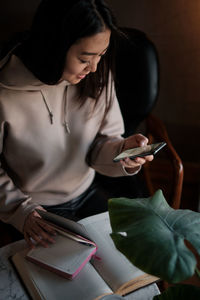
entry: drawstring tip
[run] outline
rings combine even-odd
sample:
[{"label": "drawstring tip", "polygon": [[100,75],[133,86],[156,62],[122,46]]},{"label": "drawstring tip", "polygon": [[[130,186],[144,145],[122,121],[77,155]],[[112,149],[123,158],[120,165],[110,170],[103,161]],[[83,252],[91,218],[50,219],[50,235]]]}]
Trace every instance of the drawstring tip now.
[{"label": "drawstring tip", "polygon": [[70,130],[69,126],[67,122],[63,122],[65,123],[63,124],[67,133],[70,134]]},{"label": "drawstring tip", "polygon": [[50,123],[53,124],[53,113],[51,111],[49,114],[50,119]]}]

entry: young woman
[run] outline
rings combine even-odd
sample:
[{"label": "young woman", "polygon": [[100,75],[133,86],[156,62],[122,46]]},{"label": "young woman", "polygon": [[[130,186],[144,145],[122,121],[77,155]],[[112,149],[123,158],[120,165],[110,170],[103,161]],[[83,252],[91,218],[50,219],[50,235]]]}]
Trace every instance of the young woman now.
[{"label": "young woman", "polygon": [[123,122],[118,103],[116,98],[112,73],[112,60],[114,40],[118,30],[111,12],[103,0],[43,0],[40,5],[35,16],[28,38],[18,45],[1,61],[0,82],[0,215],[1,220],[11,224],[24,234],[27,243],[31,246],[36,242],[44,246],[53,241],[51,229],[44,223],[36,212],[36,208],[45,209],[68,217],[77,218],[96,213],[105,208],[105,198],[97,196],[97,189],[93,182],[95,171],[110,176],[123,176],[136,174],[147,160],[152,160],[153,156],[133,160],[127,159],[118,163],[113,163],[113,158],[123,150],[130,148],[148,144],[147,138],[139,134],[131,136],[126,139],[122,138],[123,130]]}]

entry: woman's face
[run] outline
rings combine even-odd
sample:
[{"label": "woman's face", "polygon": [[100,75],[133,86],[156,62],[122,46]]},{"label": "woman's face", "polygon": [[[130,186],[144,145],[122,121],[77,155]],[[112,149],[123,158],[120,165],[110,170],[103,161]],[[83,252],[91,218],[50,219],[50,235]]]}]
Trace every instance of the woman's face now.
[{"label": "woman's face", "polygon": [[69,48],[68,52],[67,52],[64,70],[61,80],[66,80],[72,84],[76,84],[80,82],[85,76],[91,72],[95,72],[98,64],[101,58],[106,52],[109,45],[111,32],[108,28],[104,31],[89,37],[83,38],[79,40]]}]

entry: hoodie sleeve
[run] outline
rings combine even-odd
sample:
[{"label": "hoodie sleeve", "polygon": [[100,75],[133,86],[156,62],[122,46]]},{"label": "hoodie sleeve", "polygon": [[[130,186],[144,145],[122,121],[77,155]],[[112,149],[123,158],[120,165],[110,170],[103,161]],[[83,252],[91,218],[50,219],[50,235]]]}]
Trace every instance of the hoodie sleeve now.
[{"label": "hoodie sleeve", "polygon": [[127,173],[120,163],[113,162],[113,158],[119,154],[122,150],[124,143],[124,138],[121,136],[124,132],[124,124],[118,101],[116,95],[113,81],[110,75],[108,90],[108,94],[110,98],[110,102],[109,107],[105,115],[103,120],[99,131],[95,139],[90,148],[87,160],[89,165],[98,172],[104,175],[115,177],[131,175],[137,174],[141,167],[136,168],[135,173]]},{"label": "hoodie sleeve", "polygon": [[27,195],[22,192],[16,187],[11,179],[2,167],[3,163],[3,150],[6,122],[1,122],[0,125],[0,218],[3,222],[8,223],[16,227],[19,231],[23,232],[23,227],[26,216],[36,208],[38,204],[31,203],[31,198]]}]

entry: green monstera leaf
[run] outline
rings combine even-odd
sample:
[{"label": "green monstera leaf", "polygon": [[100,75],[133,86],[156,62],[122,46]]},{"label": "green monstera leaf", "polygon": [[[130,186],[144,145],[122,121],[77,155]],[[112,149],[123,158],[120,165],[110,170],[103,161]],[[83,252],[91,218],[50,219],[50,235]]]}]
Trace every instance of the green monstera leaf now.
[{"label": "green monstera leaf", "polygon": [[163,279],[171,283],[175,283],[180,282],[190,277],[195,273],[196,263],[195,255],[186,247],[184,240],[188,240],[200,255],[200,214],[189,210],[175,210],[170,207],[166,201],[161,190],[158,190],[152,197],[146,198],[129,199],[125,198],[117,198],[109,199],[109,212],[112,230],[111,236],[118,250],[124,254],[134,265],[146,272]]}]

